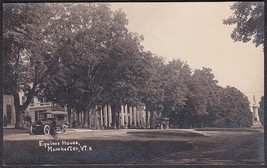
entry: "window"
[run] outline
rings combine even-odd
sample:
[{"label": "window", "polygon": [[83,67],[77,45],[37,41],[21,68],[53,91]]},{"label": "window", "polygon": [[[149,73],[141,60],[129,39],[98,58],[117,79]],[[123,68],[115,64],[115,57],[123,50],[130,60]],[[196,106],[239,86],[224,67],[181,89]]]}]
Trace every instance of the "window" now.
[{"label": "window", "polygon": [[7,124],[11,124],[12,114],[11,107],[13,106],[9,105],[6,105],[7,115]]}]

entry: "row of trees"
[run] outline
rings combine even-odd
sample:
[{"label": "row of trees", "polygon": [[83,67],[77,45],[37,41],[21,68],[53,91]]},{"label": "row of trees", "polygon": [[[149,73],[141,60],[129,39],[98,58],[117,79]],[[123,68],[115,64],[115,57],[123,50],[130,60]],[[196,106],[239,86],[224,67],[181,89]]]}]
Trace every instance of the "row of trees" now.
[{"label": "row of trees", "polygon": [[[4,93],[13,95],[16,114],[16,127],[22,127],[22,113],[29,105],[32,98],[36,96],[67,107],[70,116],[72,108],[86,115],[89,109],[96,105],[111,104],[113,121],[116,121],[116,116],[120,111],[120,105],[125,104],[132,105],[145,104],[147,110],[151,112],[161,112],[163,116],[170,118],[170,123],[178,128],[200,127],[204,126],[215,127],[245,127],[251,125],[252,119],[247,97],[234,87],[221,87],[215,79],[211,69],[207,68],[192,70],[187,63],[179,59],[165,63],[162,58],[144,50],[141,44],[143,37],[136,33],[129,32],[126,26],[128,22],[124,13],[120,10],[112,11],[108,4],[81,4],[4,4],[4,33],[3,37],[4,43]],[[19,102],[19,91],[25,92],[26,102]],[[88,126],[88,119],[84,117],[83,126]]]}]

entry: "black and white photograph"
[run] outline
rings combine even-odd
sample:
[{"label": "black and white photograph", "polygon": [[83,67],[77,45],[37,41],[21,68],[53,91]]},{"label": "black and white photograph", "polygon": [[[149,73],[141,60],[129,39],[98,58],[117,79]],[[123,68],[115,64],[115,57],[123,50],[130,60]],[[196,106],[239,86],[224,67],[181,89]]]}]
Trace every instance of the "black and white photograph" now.
[{"label": "black and white photograph", "polygon": [[2,119],[3,143],[2,162],[4,166],[36,167],[41,166],[155,166],[220,165],[263,166],[265,162],[264,141],[264,12],[264,1],[253,2],[239,1],[219,2],[53,2],[28,3],[24,2],[2,3],[3,75],[3,96]]}]

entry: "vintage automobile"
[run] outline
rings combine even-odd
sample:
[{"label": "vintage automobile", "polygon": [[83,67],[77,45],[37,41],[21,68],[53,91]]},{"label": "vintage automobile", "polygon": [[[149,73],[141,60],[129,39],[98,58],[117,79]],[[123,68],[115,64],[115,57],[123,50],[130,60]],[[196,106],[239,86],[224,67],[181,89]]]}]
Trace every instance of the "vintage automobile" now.
[{"label": "vintage automobile", "polygon": [[67,131],[68,127],[67,116],[67,112],[61,111],[47,111],[43,112],[40,112],[39,115],[39,119],[34,123],[30,126],[30,133],[31,135],[38,134],[43,134],[47,135],[51,133],[55,133],[60,130],[64,135]]}]

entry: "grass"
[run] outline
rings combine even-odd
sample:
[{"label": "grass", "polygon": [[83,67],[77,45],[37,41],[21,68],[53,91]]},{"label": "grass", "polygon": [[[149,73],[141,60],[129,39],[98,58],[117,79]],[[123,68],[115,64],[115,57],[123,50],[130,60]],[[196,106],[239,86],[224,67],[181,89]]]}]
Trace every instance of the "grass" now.
[{"label": "grass", "polygon": [[137,132],[131,131],[132,132],[127,132],[127,134],[129,134],[140,137],[191,137],[191,138],[204,136],[203,134],[191,132],[185,131],[178,130],[180,131],[174,130],[161,130],[159,131],[147,131],[143,132],[135,131]]},{"label": "grass", "polygon": [[200,131],[234,131],[249,132],[262,132],[258,129],[250,128],[196,128],[193,130]]},{"label": "grass", "polygon": [[14,134],[29,134],[30,133],[29,128],[18,128],[20,129],[12,128],[4,128],[3,130],[3,134],[4,136]]},{"label": "grass", "polygon": [[[92,147],[92,151],[80,152],[49,152],[44,148],[38,145],[39,141],[35,140],[11,141],[5,140],[3,144],[3,160],[6,165],[70,165],[93,164],[219,164],[239,164],[244,165],[249,164],[258,165],[264,163],[264,137],[262,132],[238,132],[216,131],[208,136],[204,136],[200,133],[180,130],[143,130],[137,131],[133,130],[126,132],[123,131],[118,134],[112,134],[115,132],[106,131],[79,133],[71,133],[64,135],[59,134],[61,138],[68,136],[73,140],[77,140],[82,145],[86,145]],[[109,138],[102,138],[106,136],[112,136]]]},{"label": "grass", "polygon": [[[38,146],[38,141],[9,141],[4,143],[4,163],[7,165],[30,165],[34,164],[38,165],[49,164],[58,164],[62,165],[73,164],[142,164],[149,163],[151,164],[157,162],[157,159],[171,159],[171,154],[175,152],[183,152],[192,150],[193,148],[192,144],[184,141],[175,142],[163,141],[147,141],[143,142],[139,141],[116,141],[90,140],[79,140],[80,145],[86,145],[92,147],[92,151],[82,152],[55,152],[49,153],[45,148]],[[16,152],[13,150],[16,149]]]}]

